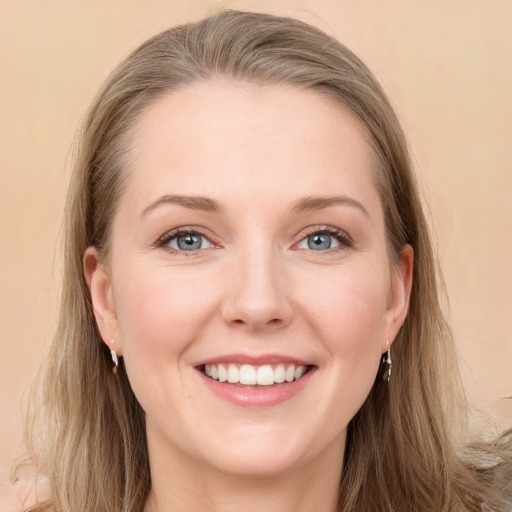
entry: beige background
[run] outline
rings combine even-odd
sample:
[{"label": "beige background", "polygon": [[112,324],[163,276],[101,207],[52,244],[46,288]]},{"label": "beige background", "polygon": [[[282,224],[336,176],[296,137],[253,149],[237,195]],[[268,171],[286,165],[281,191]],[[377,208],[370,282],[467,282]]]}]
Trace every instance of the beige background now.
[{"label": "beige background", "polygon": [[[408,132],[437,230],[440,259],[446,273],[454,324],[468,390],[476,407],[492,407],[502,420],[512,417],[510,402],[499,398],[512,395],[512,21],[512,0],[407,0],[383,1],[340,0],[266,1],[225,1],[227,7],[260,10],[302,18],[335,35],[363,58],[376,73],[391,97]],[[55,322],[58,269],[54,262],[75,127],[106,74],[136,45],[167,26],[197,18],[220,6],[221,2],[191,1],[0,1],[0,464],[0,479],[4,478],[21,436],[22,407],[38,365],[46,351]]]}]

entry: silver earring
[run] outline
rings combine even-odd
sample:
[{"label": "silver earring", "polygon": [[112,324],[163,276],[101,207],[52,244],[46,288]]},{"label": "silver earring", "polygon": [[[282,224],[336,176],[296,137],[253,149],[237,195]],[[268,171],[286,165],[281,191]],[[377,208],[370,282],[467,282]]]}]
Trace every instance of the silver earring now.
[{"label": "silver earring", "polygon": [[392,362],[390,346],[389,339],[389,335],[387,335],[387,343],[388,349],[385,355],[384,354],[383,362],[387,365],[387,369],[386,369],[383,377],[385,382],[389,382],[391,376],[392,370]]},{"label": "silver earring", "polygon": [[[112,369],[114,375],[116,375],[118,371],[118,367],[119,363],[118,357],[115,350],[113,349],[111,349],[111,355],[114,365]],[[115,340],[111,340],[112,345],[114,341]]]}]

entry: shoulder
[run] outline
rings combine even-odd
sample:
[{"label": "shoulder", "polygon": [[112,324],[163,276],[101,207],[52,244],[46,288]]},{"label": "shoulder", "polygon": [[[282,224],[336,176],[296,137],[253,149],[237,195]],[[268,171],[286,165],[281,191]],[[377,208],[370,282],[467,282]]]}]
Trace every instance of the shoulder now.
[{"label": "shoulder", "polygon": [[21,476],[16,482],[8,481],[0,483],[0,512],[21,512],[36,504],[41,500],[48,496],[48,487],[46,479],[42,478],[38,478],[33,474]]}]

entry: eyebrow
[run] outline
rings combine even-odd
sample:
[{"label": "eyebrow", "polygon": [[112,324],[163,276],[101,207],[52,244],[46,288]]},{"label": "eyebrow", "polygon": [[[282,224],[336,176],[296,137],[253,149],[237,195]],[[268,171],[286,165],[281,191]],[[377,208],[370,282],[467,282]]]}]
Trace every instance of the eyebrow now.
[{"label": "eyebrow", "polygon": [[[165,195],[153,202],[142,211],[140,215],[142,217],[146,215],[151,211],[164,204],[173,204],[196,210],[212,213],[223,213],[225,209],[222,203],[210,198],[201,196]],[[367,217],[371,217],[365,207],[358,201],[348,196],[309,196],[295,201],[291,209],[292,213],[300,213],[324,209],[334,205],[343,205],[355,207],[365,214]]]},{"label": "eyebrow", "polygon": [[308,196],[295,202],[292,208],[292,212],[299,213],[323,209],[335,205],[345,205],[354,207],[358,209],[368,217],[370,216],[363,204],[356,200],[348,196]]},{"label": "eyebrow", "polygon": [[140,216],[142,217],[146,215],[151,211],[164,204],[173,204],[185,207],[186,208],[198,210],[213,213],[221,213],[225,210],[222,204],[215,200],[206,197],[198,196],[167,195],[164,195],[152,203],[141,212]]}]

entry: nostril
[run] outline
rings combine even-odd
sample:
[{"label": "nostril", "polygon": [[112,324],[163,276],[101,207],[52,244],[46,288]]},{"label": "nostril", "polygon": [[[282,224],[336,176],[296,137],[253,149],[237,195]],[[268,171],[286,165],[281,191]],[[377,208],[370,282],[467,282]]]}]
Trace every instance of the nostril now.
[{"label": "nostril", "polygon": [[[242,319],[235,319],[231,321],[232,325],[254,327],[255,323],[251,324],[251,322],[246,321]],[[285,322],[281,319],[279,318],[275,318],[263,323],[262,323],[260,327],[263,325],[272,326],[279,326]]]}]

